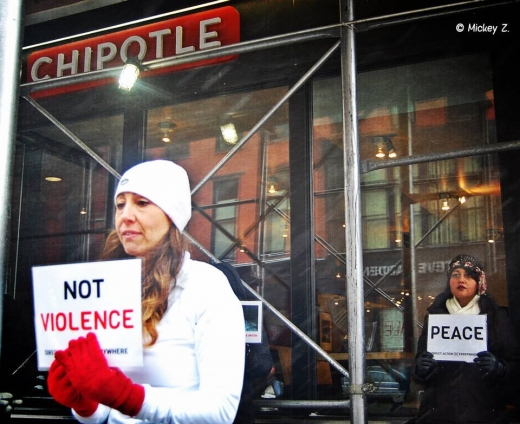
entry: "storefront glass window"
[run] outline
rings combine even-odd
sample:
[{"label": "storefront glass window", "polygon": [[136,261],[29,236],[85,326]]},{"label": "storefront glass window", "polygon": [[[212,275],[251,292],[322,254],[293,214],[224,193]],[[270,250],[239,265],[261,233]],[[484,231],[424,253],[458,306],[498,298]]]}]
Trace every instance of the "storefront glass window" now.
[{"label": "storefront glass window", "polygon": [[[358,75],[359,148],[362,164],[374,164],[361,177],[361,201],[367,356],[369,375],[374,372],[372,359],[386,359],[387,369],[397,369],[408,381],[415,340],[427,308],[435,295],[445,289],[447,264],[455,255],[463,253],[474,255],[483,261],[493,282],[493,295],[501,305],[507,304],[503,246],[500,237],[502,230],[500,196],[497,162],[494,155],[475,155],[443,160],[442,153],[488,145],[496,142],[493,105],[493,88],[486,55],[471,55],[362,73]],[[337,359],[344,359],[346,332],[346,283],[344,277],[344,245],[338,241],[344,214],[343,205],[341,110],[341,82],[338,77],[314,81],[315,215],[317,262],[323,261],[317,281],[320,316],[333,320],[332,340],[323,345]],[[429,154],[432,159],[411,165],[377,168],[378,161]],[[395,375],[390,379],[399,385]]]},{"label": "storefront glass window", "polygon": [[[175,161],[187,170],[192,190],[193,215],[186,230],[201,245],[219,259],[232,262],[238,269],[243,279],[260,292],[278,309],[285,312],[289,310],[289,282],[287,278],[288,260],[290,253],[290,229],[288,108],[285,104],[271,116],[252,136],[248,132],[265,116],[286,93],[286,86],[233,94],[225,94],[215,97],[159,107],[148,111],[145,152],[145,159],[166,159]],[[271,343],[287,343],[287,331],[280,321],[266,313],[265,318]],[[207,261],[208,257],[196,247],[191,247],[192,254],[195,258]]]},{"label": "storefront glass window", "polygon": [[[14,169],[12,231],[16,236],[13,240],[11,276],[7,284],[7,292],[14,296],[18,290],[30,291],[30,267],[36,265],[65,263],[98,260],[102,249],[107,230],[112,224],[112,200],[108,198],[109,173],[65,134],[53,125],[44,127],[20,132],[16,154],[16,165]],[[122,115],[75,122],[67,125],[67,129],[105,161],[116,167],[121,161],[123,122]]]},{"label": "storefront glass window", "polygon": [[[193,244],[190,248],[193,259],[208,261],[208,255],[233,264],[243,279],[278,311],[301,328],[335,359],[348,369],[348,303],[352,281],[346,281],[346,252],[351,240],[346,240],[343,120],[342,57],[340,49],[328,57],[290,99],[255,131],[249,133],[293,86],[343,33],[323,27],[311,38],[307,30],[340,22],[336,3],[311,1],[299,8],[289,2],[233,2],[240,17],[240,40],[250,46],[222,61],[187,62],[171,68],[154,61],[131,93],[120,94],[108,80],[93,84],[40,92],[28,87],[34,98],[92,151],[117,171],[142,160],[167,159],[184,166],[191,180],[193,214],[186,231]],[[424,20],[404,4],[383,9],[358,2],[357,18],[374,17],[371,22],[357,23],[358,65],[356,102],[361,173],[359,196],[364,295],[366,382],[374,384],[375,391],[367,395],[370,412],[393,412],[406,401],[414,400],[410,378],[415,345],[427,307],[446,284],[447,263],[455,254],[468,253],[484,261],[491,294],[500,305],[509,306],[505,270],[501,191],[500,176],[507,180],[495,154],[483,154],[477,149],[497,144],[494,101],[495,87],[503,109],[510,100],[502,91],[514,79],[503,46],[494,36],[468,50],[470,30],[446,36],[430,28],[444,22],[444,11],[434,11],[431,20]],[[27,306],[32,302],[30,267],[37,265],[98,260],[113,219],[112,195],[116,179],[82,147],[21,99],[11,212],[11,241],[6,293]],[[313,371],[304,399],[348,399],[349,382],[308,346],[266,307],[264,320],[269,339],[287,389],[285,398],[296,399]],[[75,51],[72,62],[63,54],[55,64],[67,74],[78,65],[87,73],[91,51],[86,47]],[[312,146],[313,178],[301,171],[295,157],[309,153]],[[157,24],[172,10],[151,7],[139,12]],[[304,29],[301,42],[278,43],[280,35]],[[406,22],[383,15],[406,10],[412,19]],[[22,315],[30,323],[13,323],[21,333],[32,326],[30,313]],[[184,27],[178,26],[176,47],[180,53]],[[306,220],[309,202],[314,208],[312,225]],[[266,37],[273,41],[256,46],[248,42]],[[141,48],[134,35],[124,42]],[[173,13],[187,19],[192,11],[184,10]],[[24,62],[30,58],[34,45],[24,52]],[[401,158],[416,159],[413,164],[398,163]],[[128,30],[138,29],[139,21],[131,21]],[[24,357],[34,350],[30,338]],[[299,377],[291,388],[291,371]],[[444,153],[466,152],[447,159]],[[508,115],[499,123],[511,127]],[[313,10],[324,11],[316,22]],[[514,206],[503,213],[514,216]],[[39,67],[43,78],[45,58]],[[110,27],[101,32],[110,38]],[[461,8],[456,15],[469,16]],[[441,46],[454,40],[446,51]],[[51,44],[60,48],[60,38]]]}]

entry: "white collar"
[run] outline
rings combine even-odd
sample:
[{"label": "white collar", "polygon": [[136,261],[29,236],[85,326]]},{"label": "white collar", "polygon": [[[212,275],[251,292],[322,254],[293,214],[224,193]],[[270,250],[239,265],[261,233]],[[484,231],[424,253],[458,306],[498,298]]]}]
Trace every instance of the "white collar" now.
[{"label": "white collar", "polygon": [[450,298],[446,302],[446,306],[450,314],[470,314],[477,315],[481,312],[478,303],[479,298],[480,300],[480,295],[475,295],[473,299],[464,307],[461,306],[455,297]]}]

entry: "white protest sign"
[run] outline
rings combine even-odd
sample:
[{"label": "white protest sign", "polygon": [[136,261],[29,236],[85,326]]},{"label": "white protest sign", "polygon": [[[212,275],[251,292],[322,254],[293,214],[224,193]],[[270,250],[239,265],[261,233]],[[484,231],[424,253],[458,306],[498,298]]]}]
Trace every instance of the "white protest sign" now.
[{"label": "white protest sign", "polygon": [[37,266],[32,268],[35,321],[38,366],[38,370],[48,370],[53,361],[55,351],[66,349],[70,340],[83,336],[91,332],[95,333],[109,365],[121,368],[138,366],[142,366],[143,348],[142,343],[141,302],[141,259],[125,259],[121,260],[42,266]]},{"label": "white protest sign", "polygon": [[427,350],[433,354],[436,360],[472,362],[478,352],[487,350],[487,315],[429,314],[428,324]]},{"label": "white protest sign", "polygon": [[246,343],[262,343],[262,301],[241,301],[242,306],[244,315],[245,326],[246,334]]}]

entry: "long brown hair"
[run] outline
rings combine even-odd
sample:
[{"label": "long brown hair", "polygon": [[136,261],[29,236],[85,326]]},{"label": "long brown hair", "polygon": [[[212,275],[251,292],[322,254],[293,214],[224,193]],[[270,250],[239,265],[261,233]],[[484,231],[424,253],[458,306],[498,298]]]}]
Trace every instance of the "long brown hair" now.
[{"label": "long brown hair", "polygon": [[[187,243],[182,234],[175,225],[171,225],[170,230],[147,257],[143,264],[142,309],[142,318],[143,328],[149,335],[151,339],[147,346],[154,345],[158,338],[157,325],[165,313],[168,306],[168,297],[176,282],[176,277],[182,265],[184,253],[187,249]],[[126,253],[117,233],[114,229],[107,237],[101,259],[106,260],[126,258],[132,257]]]}]

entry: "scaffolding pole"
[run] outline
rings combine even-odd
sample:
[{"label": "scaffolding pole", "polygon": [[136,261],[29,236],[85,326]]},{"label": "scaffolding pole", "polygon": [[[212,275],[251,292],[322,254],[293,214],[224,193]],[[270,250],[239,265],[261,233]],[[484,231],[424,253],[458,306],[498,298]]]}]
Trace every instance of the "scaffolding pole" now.
[{"label": "scaffolding pole", "polygon": [[[23,7],[22,0],[0,0],[0,132],[2,136],[2,143],[0,143],[0,200],[2,205],[10,205],[11,198],[12,170],[16,138],[18,93],[20,81],[20,64],[21,56],[23,19],[22,21]],[[1,207],[0,212],[0,236],[2,241],[0,247],[0,356],[2,347],[1,342],[2,338],[4,295],[7,276],[7,267],[9,243],[10,239],[9,232],[9,221],[10,211],[8,207]]]},{"label": "scaffolding pole", "polygon": [[[348,342],[351,406],[350,410],[352,422],[356,424],[364,424],[366,420],[365,365],[364,297],[363,292],[363,272],[361,222],[360,154],[359,154],[357,110],[357,90],[355,36],[353,28],[348,26],[343,26],[341,37],[341,59],[343,118],[344,181],[345,240],[346,282],[348,325]],[[341,0],[341,7],[342,21],[349,21],[354,19],[353,0]]]}]

